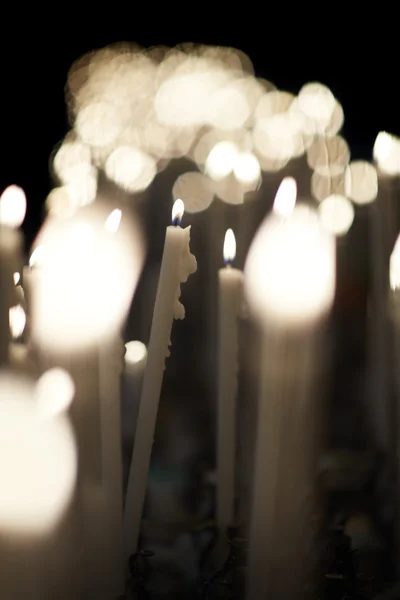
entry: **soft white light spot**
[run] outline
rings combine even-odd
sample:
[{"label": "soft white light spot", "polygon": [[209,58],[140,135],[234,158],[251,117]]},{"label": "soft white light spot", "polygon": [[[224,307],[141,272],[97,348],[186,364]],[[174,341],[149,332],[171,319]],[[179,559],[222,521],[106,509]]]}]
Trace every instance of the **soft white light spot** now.
[{"label": "soft white light spot", "polygon": [[339,195],[331,195],[324,199],[318,206],[318,210],[322,225],[331,233],[337,236],[340,236],[346,234],[352,225],[354,218],[354,209],[352,204],[346,197]]},{"label": "soft white light spot", "polygon": [[73,400],[75,393],[75,386],[73,381],[68,372],[61,368],[56,367],[48,370],[40,377],[36,383],[35,390],[35,398],[39,416],[45,418],[49,418],[54,417],[68,410]]},{"label": "soft white light spot", "polygon": [[147,355],[147,346],[140,341],[136,340],[135,341],[131,341],[125,344],[126,351],[125,354],[125,361],[130,364],[136,364],[146,359]]},{"label": "soft white light spot", "polygon": [[0,224],[8,226],[12,228],[18,228],[23,222],[26,212],[26,197],[24,191],[19,186],[13,185],[9,185],[3,192],[0,198]]},{"label": "soft white light spot", "polygon": [[172,210],[172,221],[173,223],[177,222],[180,223],[183,217],[184,211],[184,204],[182,200],[178,199],[174,202]]},{"label": "soft white light spot", "polygon": [[293,211],[296,203],[297,193],[297,185],[296,180],[292,177],[285,177],[282,181],[279,187],[275,197],[273,207],[273,211],[277,214],[283,217],[288,217]]},{"label": "soft white light spot", "polygon": [[105,229],[110,232],[115,233],[117,231],[121,221],[122,215],[122,211],[119,209],[114,209],[107,218],[105,224]]}]

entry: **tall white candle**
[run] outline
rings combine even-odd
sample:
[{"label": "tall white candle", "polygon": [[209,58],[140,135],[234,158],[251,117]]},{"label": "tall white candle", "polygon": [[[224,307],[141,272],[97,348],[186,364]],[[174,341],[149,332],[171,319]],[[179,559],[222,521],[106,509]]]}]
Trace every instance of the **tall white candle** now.
[{"label": "tall white candle", "polygon": [[332,304],[335,284],[335,247],[331,236],[323,229],[315,212],[304,206],[295,207],[296,189],[293,181],[284,180],[275,200],[274,211],[262,224],[250,249],[245,268],[245,289],[251,311],[260,325],[263,337],[260,392],[257,423],[255,468],[250,529],[250,544],[247,595],[248,600],[258,600],[271,597],[277,600],[295,597],[301,593],[304,562],[306,523],[312,504],[312,494],[314,481],[313,462],[316,458],[314,446],[316,437],[315,424],[318,406],[314,404],[316,397],[313,387],[316,379],[315,366],[322,349],[318,344],[319,326]]},{"label": "tall white candle", "polygon": [[190,237],[190,227],[183,229],[179,226],[185,209],[182,200],[176,200],[172,212],[172,226],[167,227],[163,256],[154,310],[149,343],[147,363],[143,384],[127,490],[124,514],[125,560],[137,550],[141,520],[146,490],[159,402],[166,359],[169,355],[170,337],[174,319],[183,319],[185,315],[184,307],[179,300],[181,291],[180,284],[186,281],[189,275],[197,270],[196,258],[190,253],[189,245]]},{"label": "tall white candle", "polygon": [[236,408],[238,360],[238,319],[242,307],[243,285],[243,272],[231,266],[236,254],[236,241],[232,230],[228,229],[225,236],[223,255],[226,267],[219,270],[219,325],[218,348],[218,400],[217,445],[217,491],[216,516],[220,535],[219,558],[223,559],[223,554],[228,548],[225,541],[227,527],[233,524],[235,518],[236,464]]},{"label": "tall white candle", "polygon": [[22,268],[22,252],[23,240],[18,228],[22,223],[26,212],[26,199],[23,190],[17,186],[13,185],[6,188],[0,198],[0,365],[5,365],[8,361],[8,355],[10,338],[9,317],[9,310],[16,302],[14,279],[14,272],[20,272]]}]

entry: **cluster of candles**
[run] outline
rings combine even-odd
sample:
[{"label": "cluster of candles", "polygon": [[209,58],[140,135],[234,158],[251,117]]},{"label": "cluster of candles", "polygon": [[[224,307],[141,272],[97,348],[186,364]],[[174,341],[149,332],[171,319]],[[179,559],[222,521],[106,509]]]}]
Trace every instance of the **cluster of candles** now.
[{"label": "cluster of candles", "polygon": [[[174,319],[185,319],[185,309],[180,300],[181,286],[198,268],[190,249],[190,227],[180,227],[187,203],[195,213],[207,208],[215,197],[238,204],[260,185],[261,170],[279,171],[294,157],[306,152],[317,209],[310,203],[297,203],[297,182],[292,176],[282,178],[271,213],[267,215],[251,243],[243,272],[233,266],[237,246],[232,228],[220,242],[225,266],[219,270],[217,472],[215,517],[221,534],[217,561],[222,559],[226,529],[235,521],[237,430],[238,321],[246,312],[255,323],[262,340],[259,370],[259,398],[250,525],[247,598],[295,598],[304,568],[304,532],[314,498],[314,467],[319,426],[317,388],[323,360],[321,346],[335,293],[335,236],[347,233],[354,217],[353,204],[368,204],[377,199],[378,179],[400,174],[400,141],[386,133],[379,134],[373,151],[377,166],[359,161],[351,163],[347,145],[338,134],[344,113],[328,89],[320,84],[306,85],[296,99],[247,73],[240,53],[178,50],[148,53],[113,48],[85,58],[71,71],[68,83],[74,130],[55,155],[54,168],[61,183],[48,197],[48,216],[35,242],[28,266],[24,266],[20,228],[26,213],[25,192],[11,184],[0,197],[0,442],[2,493],[0,497],[0,548],[2,560],[0,590],[4,597],[36,599],[82,597],[111,600],[124,592],[129,557],[137,551],[160,397]],[[97,196],[97,170],[104,170],[109,178],[129,192],[143,191],[170,159],[186,155],[194,156],[202,172],[189,172],[189,186],[179,181],[165,195],[174,197],[171,223],[167,228],[148,347],[135,341],[124,345],[121,333],[144,262],[147,244],[139,222],[129,211]],[[140,386],[140,401],[135,423],[121,423],[120,377]],[[134,439],[126,496],[123,500],[122,437],[125,428]],[[396,295],[398,285],[398,243],[391,258],[390,283]],[[151,98],[153,106],[138,119]],[[197,98],[199,80],[203,85],[202,95]],[[126,80],[132,85],[122,94]],[[224,112],[229,99],[232,109]]]}]

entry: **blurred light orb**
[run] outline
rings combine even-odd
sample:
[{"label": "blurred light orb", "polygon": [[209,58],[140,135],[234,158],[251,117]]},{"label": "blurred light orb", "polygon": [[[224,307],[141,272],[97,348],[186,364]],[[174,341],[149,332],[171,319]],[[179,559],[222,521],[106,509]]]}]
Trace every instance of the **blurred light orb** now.
[{"label": "blurred light orb", "polygon": [[321,222],[325,229],[336,236],[342,236],[348,232],[354,220],[354,208],[352,204],[345,196],[337,195],[332,195],[325,198],[318,206],[318,211]]},{"label": "blurred light orb", "polygon": [[350,159],[350,151],[347,142],[340,136],[335,136],[330,138],[319,136],[313,142],[307,151],[307,160],[309,167],[322,175],[327,176],[336,176],[345,171]]},{"label": "blurred light orb", "polygon": [[172,195],[175,201],[180,198],[185,198],[185,210],[189,213],[197,213],[206,210],[211,204],[214,198],[214,191],[210,181],[204,174],[197,172],[187,172],[180,175],[175,182],[172,191]]},{"label": "blurred light orb", "polygon": [[387,175],[392,176],[400,174],[400,139],[393,135],[383,131],[378,134],[375,142],[373,151],[373,155],[378,167],[381,172]]},{"label": "blurred light orb", "polygon": [[25,311],[19,303],[18,305],[14,306],[9,309],[9,317],[10,331],[13,339],[18,339],[23,333],[25,328],[26,322],[26,315]]},{"label": "blurred light orb", "polygon": [[289,112],[274,115],[268,118],[264,118],[257,121],[253,130],[253,140],[256,151],[263,157],[271,162],[271,164],[277,163],[279,165],[278,169],[283,167],[294,157],[299,155],[303,152],[304,148],[302,137],[299,125]]},{"label": "blurred light orb", "polygon": [[56,367],[48,370],[37,380],[34,393],[38,414],[44,418],[52,418],[63,413],[69,409],[75,395],[75,385],[72,378],[68,372],[61,368]]},{"label": "blurred light orb", "polygon": [[48,247],[44,244],[38,244],[34,249],[29,259],[29,267],[32,268],[41,267],[44,263],[48,254]]},{"label": "blurred light orb", "polygon": [[378,178],[376,169],[371,163],[364,161],[353,161],[348,166],[345,173],[345,193],[355,204],[362,205],[370,203],[376,199],[378,191]]},{"label": "blurred light orb", "polygon": [[296,204],[297,196],[297,181],[292,177],[290,176],[283,179],[278,189],[274,199],[273,212],[283,218],[288,218],[292,214]]},{"label": "blurred light orb", "polygon": [[47,197],[46,202],[46,210],[53,216],[60,218],[69,218],[75,213],[78,207],[74,195],[70,186],[62,186],[53,188]]},{"label": "blurred light orb", "polygon": [[13,228],[18,228],[22,223],[25,217],[27,204],[26,201],[26,197],[24,191],[18,185],[10,185],[2,192],[0,199],[0,224]]},{"label": "blurred light orb", "polygon": [[329,122],[324,128],[323,132],[325,136],[330,137],[337,135],[343,126],[344,120],[344,113],[343,108],[339,102],[335,98],[335,105]]},{"label": "blurred light orb", "polygon": [[334,96],[327,86],[317,82],[307,84],[302,87],[298,95],[298,105],[302,112],[315,123],[317,131],[325,130],[331,121],[335,109],[336,103]]},{"label": "blurred light orb", "polygon": [[70,169],[74,169],[77,165],[86,164],[91,164],[91,151],[89,147],[78,141],[65,141],[60,147],[53,159],[53,168],[56,174],[61,181],[67,180]]},{"label": "blurred light orb", "polygon": [[277,90],[273,90],[262,96],[257,105],[255,111],[255,119],[261,119],[268,118],[278,114],[285,113],[289,110],[295,98],[295,97],[292,93]]},{"label": "blurred light orb", "polygon": [[211,98],[209,115],[207,119],[210,125],[219,129],[228,131],[238,129],[242,127],[250,117],[250,107],[246,97],[242,90],[236,85],[236,81],[222,87],[215,91]]},{"label": "blurred light orb", "polygon": [[23,535],[34,533],[51,531],[63,515],[71,499],[76,482],[77,468],[77,451],[72,427],[67,419],[50,420],[43,422],[38,419],[36,405],[32,400],[34,393],[34,383],[20,376],[16,377],[13,373],[4,372],[0,373],[0,475],[3,487],[0,499],[0,526],[2,531]]},{"label": "blurred light orb", "polygon": [[105,172],[108,178],[122,188],[131,193],[143,191],[150,185],[157,173],[157,164],[154,158],[139,149],[132,146],[120,146],[113,151],[108,158],[105,165]]},{"label": "blurred light orb", "polygon": [[244,183],[251,183],[258,182],[261,175],[261,171],[260,164],[256,156],[251,152],[241,152],[237,154],[237,155],[233,171],[234,175],[239,182]]},{"label": "blurred light orb", "polygon": [[304,205],[297,205],[286,220],[273,213],[263,221],[250,247],[245,266],[245,291],[249,305],[255,316],[264,327],[275,326],[292,327],[301,326],[323,316],[330,308],[333,301],[335,288],[335,246],[332,236],[322,227],[317,213]]},{"label": "blurred light orb", "polygon": [[82,209],[67,221],[47,221],[39,234],[46,242],[46,257],[33,290],[34,298],[32,305],[32,336],[47,348],[62,351],[70,351],[74,349],[84,349],[94,343],[99,343],[111,330],[120,326],[125,318],[142,267],[143,257],[143,246],[141,232],[134,221],[125,219],[115,233],[108,232],[104,226],[107,214],[102,207],[92,205],[86,209]]},{"label": "blurred light orb", "polygon": [[147,348],[145,344],[137,340],[126,342],[125,347],[126,350],[125,355],[125,362],[132,364],[137,364],[141,362],[147,358]]},{"label": "blurred light orb", "polygon": [[236,144],[230,141],[223,141],[218,143],[213,147],[206,160],[205,169],[206,174],[212,179],[216,181],[223,179],[233,171],[236,164],[238,153],[238,148]]},{"label": "blurred light orb", "polygon": [[124,124],[120,114],[119,107],[111,103],[102,100],[85,105],[78,113],[75,122],[75,129],[81,141],[89,146],[96,146],[100,147],[110,145],[114,143],[123,129]]},{"label": "blurred light orb", "polygon": [[334,195],[345,195],[344,174],[342,173],[336,176],[327,175],[323,175],[314,170],[311,177],[311,192],[313,197],[319,202],[323,201],[327,196]]},{"label": "blurred light orb", "polygon": [[400,290],[400,235],[399,235],[394,246],[390,259],[389,277],[390,281],[390,287],[392,291]]}]

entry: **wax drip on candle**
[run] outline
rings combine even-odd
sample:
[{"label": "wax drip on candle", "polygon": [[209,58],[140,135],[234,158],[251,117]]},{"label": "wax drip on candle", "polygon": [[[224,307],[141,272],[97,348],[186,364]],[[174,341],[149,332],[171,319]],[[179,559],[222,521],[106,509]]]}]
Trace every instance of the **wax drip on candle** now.
[{"label": "wax drip on candle", "polygon": [[185,230],[188,239],[188,243],[183,245],[181,254],[180,256],[178,272],[179,282],[176,292],[174,310],[174,319],[184,319],[185,315],[185,309],[183,305],[180,301],[181,291],[181,283],[185,283],[190,275],[197,271],[197,262],[195,256],[191,254],[189,249],[190,235],[190,225]]}]

